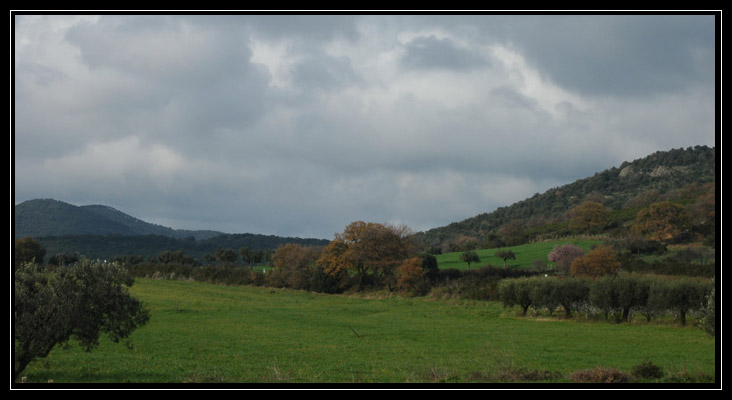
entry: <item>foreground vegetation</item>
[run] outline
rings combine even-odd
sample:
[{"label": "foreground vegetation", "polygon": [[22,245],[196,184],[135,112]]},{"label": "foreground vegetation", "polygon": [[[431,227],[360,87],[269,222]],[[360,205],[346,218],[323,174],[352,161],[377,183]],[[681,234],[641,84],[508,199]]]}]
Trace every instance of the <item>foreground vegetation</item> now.
[{"label": "foreground vegetation", "polygon": [[68,348],[56,347],[47,358],[34,361],[24,372],[26,382],[185,383],[189,382],[298,383],[554,382],[568,382],[597,379],[631,382],[713,382],[715,374],[715,339],[697,327],[672,324],[670,320],[658,319],[648,323],[641,317],[623,325],[577,315],[571,319],[535,314],[523,318],[520,307],[505,308],[498,302],[435,299],[431,297],[408,298],[386,294],[330,295],[294,290],[247,286],[226,286],[186,281],[139,279],[129,290],[150,309],[150,322],[133,333],[131,350],[105,339],[90,353],[72,343]]}]

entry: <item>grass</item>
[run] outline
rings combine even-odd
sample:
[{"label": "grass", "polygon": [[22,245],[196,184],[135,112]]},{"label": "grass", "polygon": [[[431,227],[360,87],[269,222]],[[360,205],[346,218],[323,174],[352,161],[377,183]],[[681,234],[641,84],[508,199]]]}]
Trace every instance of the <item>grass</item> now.
[{"label": "grass", "polygon": [[[134,332],[132,349],[102,338],[99,347],[88,353],[72,343],[68,348],[58,347],[47,358],[34,361],[23,374],[29,382],[155,383],[220,382],[253,383],[377,383],[484,382],[533,376],[561,383],[574,371],[602,366],[628,371],[638,364],[650,361],[663,368],[669,376],[692,373],[707,379],[715,375],[715,341],[698,328],[652,323],[613,324],[601,322],[517,317],[517,309],[504,309],[499,303],[462,301],[454,302],[392,296],[377,298],[317,294],[298,291],[251,287],[224,286],[192,282],[139,279],[131,291],[151,308],[151,322]],[[532,374],[520,374],[515,371],[539,372]]]},{"label": "grass", "polygon": [[[586,253],[594,245],[601,244],[602,240],[581,240],[561,240],[540,242],[510,247],[504,247],[503,250],[511,250],[516,255],[516,259],[507,261],[507,267],[527,268],[532,266],[535,260],[540,259],[549,265],[548,255],[557,245],[572,244],[582,248]],[[497,267],[503,267],[504,263],[503,259],[494,256],[494,253],[500,249],[486,249],[476,250],[481,262],[476,263],[471,263],[470,269],[478,268],[482,266],[491,265]],[[445,268],[468,269],[468,264],[460,259],[461,252],[443,254],[436,256],[439,268],[443,269]]]}]

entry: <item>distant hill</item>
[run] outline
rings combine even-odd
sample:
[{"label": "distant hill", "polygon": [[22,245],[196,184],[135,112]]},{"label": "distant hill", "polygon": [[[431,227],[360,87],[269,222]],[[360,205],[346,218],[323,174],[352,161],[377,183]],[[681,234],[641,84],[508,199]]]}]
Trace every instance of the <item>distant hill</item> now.
[{"label": "distant hill", "polygon": [[111,207],[102,205],[75,206],[61,201],[50,199],[38,199],[26,201],[15,206],[15,217],[14,237],[18,239],[26,237],[33,237],[41,243],[49,256],[61,253],[77,253],[89,258],[110,259],[117,256],[129,255],[154,256],[164,251],[182,251],[188,255],[203,261],[205,254],[214,253],[218,247],[236,250],[245,247],[252,249],[274,249],[283,244],[290,243],[298,243],[304,245],[326,245],[329,241],[320,239],[294,238],[247,233],[239,234],[227,234],[220,232],[205,230],[178,230],[146,222],[133,217]]},{"label": "distant hill", "polygon": [[525,230],[536,232],[546,231],[547,227],[562,221],[570,209],[589,199],[601,202],[617,214],[626,209],[626,217],[634,218],[639,206],[647,206],[649,202],[680,195],[681,191],[715,181],[715,148],[703,146],[656,152],[646,157],[632,161],[560,187],[554,188],[508,206],[441,227],[418,233],[415,236],[424,247],[438,247],[462,237],[467,237],[482,240],[509,222],[519,221]]},{"label": "distant hill", "polygon": [[15,206],[15,238],[72,235],[122,235],[126,236],[143,235],[158,235],[176,238],[193,237],[198,240],[211,238],[224,233],[205,230],[178,230],[146,222],[126,214],[109,206],[99,205],[75,206],[61,201],[50,199],[37,199],[27,201]]},{"label": "distant hill", "polygon": [[324,246],[328,244],[328,240],[319,239],[297,238],[246,233],[244,234],[223,234],[211,238],[196,240],[192,237],[182,239],[159,235],[137,235],[133,236],[113,235],[76,235],[48,236],[36,238],[47,251],[47,256],[62,253],[71,254],[76,253],[85,257],[95,259],[111,259],[118,256],[133,255],[143,256],[149,259],[165,251],[179,251],[204,263],[206,254],[214,254],[218,248],[231,249],[238,253],[239,249],[245,247],[250,249],[273,250],[282,245],[290,243],[295,243],[307,246]]}]

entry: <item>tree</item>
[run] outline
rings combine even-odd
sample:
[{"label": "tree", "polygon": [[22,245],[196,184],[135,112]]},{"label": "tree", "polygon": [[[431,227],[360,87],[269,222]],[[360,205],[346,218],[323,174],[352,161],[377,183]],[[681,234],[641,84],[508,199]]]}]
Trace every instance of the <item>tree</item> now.
[{"label": "tree", "polygon": [[294,243],[290,243],[278,247],[273,254],[272,259],[272,271],[268,276],[269,283],[278,287],[286,287],[298,289],[308,289],[309,281],[312,273],[312,269],[317,261],[321,250],[319,247],[309,247]]},{"label": "tree", "polygon": [[238,257],[237,252],[231,249],[218,247],[215,256],[217,261],[225,263],[234,263]]},{"label": "tree", "polygon": [[239,249],[242,260],[249,266],[259,263],[263,261],[265,257],[265,252],[261,249],[251,249],[247,247],[243,247]]},{"label": "tree", "polygon": [[34,262],[42,264],[46,253],[46,251],[43,247],[40,242],[30,237],[26,237],[15,241],[14,245],[16,266],[27,262]]},{"label": "tree", "polygon": [[334,234],[334,239],[324,248],[318,263],[324,266],[325,272],[334,276],[340,276],[346,272],[354,272],[358,288],[364,288],[368,276],[372,276],[377,283],[391,286],[396,267],[412,254],[416,249],[409,239],[411,232],[406,226],[394,226],[376,223],[367,223],[360,220],[347,225],[343,233]]},{"label": "tree", "polygon": [[715,292],[716,288],[714,283],[716,279],[712,279],[711,286],[711,293],[707,297],[707,304],[700,313],[701,319],[700,324],[704,330],[712,336],[716,336],[716,321]]},{"label": "tree", "polygon": [[419,257],[413,257],[407,259],[398,266],[397,271],[397,287],[400,291],[407,292],[419,292],[420,284],[424,281],[425,271],[423,268],[423,260]]},{"label": "tree", "polygon": [[526,233],[523,226],[522,222],[518,220],[512,220],[499,228],[498,233],[500,240],[507,246],[514,246],[522,244],[526,242]]},{"label": "tree", "polygon": [[686,325],[686,316],[691,311],[697,311],[705,309],[707,305],[706,302],[709,298],[712,288],[711,284],[699,280],[689,279],[681,279],[679,280],[658,280],[651,286],[648,300],[657,310],[669,310],[673,312],[677,315],[682,326]]},{"label": "tree", "polygon": [[502,247],[506,245],[504,241],[495,233],[489,233],[484,240],[483,243],[484,248],[490,249],[491,248],[498,248]]},{"label": "tree", "polygon": [[608,209],[602,204],[595,201],[586,201],[581,204],[573,208],[569,212],[569,229],[575,232],[598,233],[602,231],[608,224]]},{"label": "tree", "polygon": [[477,253],[473,251],[465,251],[461,254],[460,259],[468,264],[468,269],[470,269],[470,264],[474,262],[480,262],[480,259]]},{"label": "tree", "polygon": [[589,294],[589,289],[584,280],[571,278],[558,278],[555,286],[554,287],[555,300],[564,308],[566,317],[569,318],[573,317],[570,310],[575,309],[588,300]]},{"label": "tree", "polygon": [[79,255],[75,253],[73,254],[62,253],[58,253],[50,257],[47,264],[58,266],[63,265],[67,265],[72,264],[79,261]]},{"label": "tree", "polygon": [[682,206],[666,201],[662,202],[654,203],[638,212],[633,230],[637,233],[645,236],[651,240],[665,242],[670,240],[679,235],[686,227],[687,217],[685,210]]},{"label": "tree", "polygon": [[239,251],[242,261],[246,263],[251,266],[252,262],[252,250],[247,247],[240,247]]},{"label": "tree", "polygon": [[608,246],[604,245],[600,245],[585,255],[577,258],[572,263],[570,269],[571,275],[575,277],[584,277],[592,279],[609,274],[615,274],[620,267],[620,263],[617,259],[617,254],[615,250]]},{"label": "tree", "polygon": [[503,259],[504,263],[504,268],[508,267],[507,266],[507,260],[511,259],[515,261],[516,257],[515,254],[510,250],[500,250],[494,253],[495,257]]},{"label": "tree", "polygon": [[499,281],[498,288],[499,297],[503,303],[504,307],[511,307],[518,304],[522,310],[522,315],[526,315],[529,307],[532,305],[532,288],[535,281],[525,278],[520,278],[516,279],[503,279]]},{"label": "tree", "polygon": [[137,328],[147,323],[150,312],[135,298],[130,296],[128,289],[134,282],[128,271],[117,263],[105,263],[83,259],[74,266],[61,266],[52,271],[33,263],[24,263],[15,271],[13,315],[15,349],[14,366],[14,381],[34,358],[45,358],[55,346],[66,342],[74,336],[88,352],[97,346],[100,334],[105,333],[115,342],[125,339]]},{"label": "tree", "polygon": [[437,260],[435,256],[431,254],[425,253],[421,253],[419,257],[421,258],[423,272],[425,277],[431,280],[435,280],[439,273],[439,268]]},{"label": "tree", "polygon": [[555,246],[548,256],[549,261],[554,262],[560,275],[566,276],[570,274],[570,268],[572,263],[575,259],[584,255],[584,250],[581,248],[572,244],[567,244],[560,246]]},{"label": "tree", "polygon": [[535,277],[530,278],[533,282],[531,289],[532,304],[535,310],[543,307],[547,309],[550,315],[552,315],[559,305],[559,301],[556,288],[558,280],[553,277]]},{"label": "tree", "polygon": [[715,227],[716,219],[716,209],[715,205],[716,199],[714,182],[710,182],[702,188],[702,193],[694,204],[687,206],[687,213],[691,227],[696,232],[703,236],[710,245],[714,242]]},{"label": "tree", "polygon": [[631,310],[635,309],[642,310],[647,303],[650,285],[646,280],[630,276],[606,276],[592,282],[590,289],[590,300],[593,305],[603,311],[607,320],[609,313],[618,312],[616,319],[625,322],[629,321]]}]

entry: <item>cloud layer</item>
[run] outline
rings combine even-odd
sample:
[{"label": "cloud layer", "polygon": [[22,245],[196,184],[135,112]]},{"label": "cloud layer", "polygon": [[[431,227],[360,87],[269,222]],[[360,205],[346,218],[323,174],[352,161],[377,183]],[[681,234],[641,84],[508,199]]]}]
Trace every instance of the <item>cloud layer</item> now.
[{"label": "cloud layer", "polygon": [[621,16],[603,15],[332,16],[282,15],[119,16],[15,15],[14,83],[15,87],[14,182],[16,203],[33,198],[54,198],[76,204],[106,204],[143,219],[177,228],[328,238],[354,220],[402,223],[420,231],[458,221],[660,150],[715,143],[715,18],[708,15]]}]

